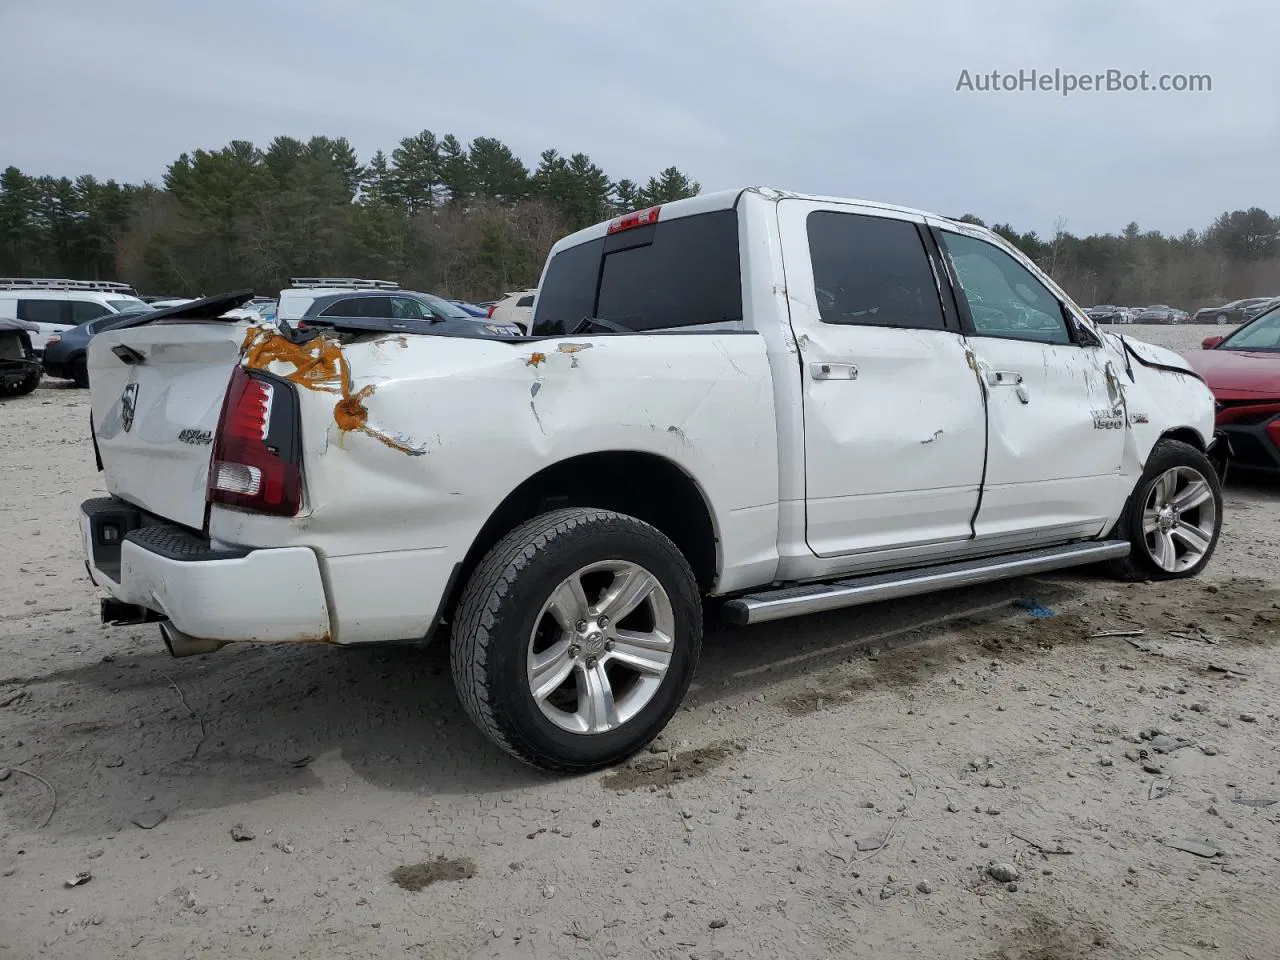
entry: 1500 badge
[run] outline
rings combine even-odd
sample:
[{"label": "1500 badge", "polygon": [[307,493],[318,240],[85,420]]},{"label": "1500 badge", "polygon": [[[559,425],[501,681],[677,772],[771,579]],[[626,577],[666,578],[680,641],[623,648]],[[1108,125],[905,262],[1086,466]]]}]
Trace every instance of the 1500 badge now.
[{"label": "1500 badge", "polygon": [[1122,408],[1113,410],[1093,410],[1094,429],[1123,429],[1125,425],[1125,417]]},{"label": "1500 badge", "polygon": [[177,437],[181,442],[194,445],[209,445],[212,441],[212,433],[208,430],[200,430],[190,428],[182,430]]}]

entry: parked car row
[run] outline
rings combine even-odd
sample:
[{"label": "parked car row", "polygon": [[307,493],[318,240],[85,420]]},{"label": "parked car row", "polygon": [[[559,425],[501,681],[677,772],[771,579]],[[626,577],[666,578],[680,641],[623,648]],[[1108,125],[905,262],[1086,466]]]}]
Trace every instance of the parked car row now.
[{"label": "parked car row", "polygon": [[[118,282],[33,278],[0,278],[0,396],[15,396],[36,389],[42,374],[71,381],[83,389],[90,385],[85,358],[89,341],[96,335],[136,315],[190,304],[194,299],[160,295],[140,296],[132,286]],[[299,322],[319,315],[418,320],[482,323],[503,336],[521,335],[528,327],[491,319],[494,303],[480,305],[402,289],[396,283],[348,278],[298,278],[278,297],[253,297],[240,310],[273,324],[280,318]]]},{"label": "parked car row", "polygon": [[1280,302],[1280,298],[1272,297],[1238,299],[1220,306],[1203,307],[1195,312],[1192,322],[1222,325],[1247,323]]},{"label": "parked car row", "polygon": [[1166,304],[1154,304],[1143,307],[1125,307],[1106,304],[1086,308],[1085,312],[1096,322],[1107,324],[1139,323],[1144,324],[1175,324],[1191,322],[1222,325],[1247,323],[1280,302],[1279,297],[1254,297],[1229,302],[1219,306],[1208,306],[1197,309],[1193,315]]}]

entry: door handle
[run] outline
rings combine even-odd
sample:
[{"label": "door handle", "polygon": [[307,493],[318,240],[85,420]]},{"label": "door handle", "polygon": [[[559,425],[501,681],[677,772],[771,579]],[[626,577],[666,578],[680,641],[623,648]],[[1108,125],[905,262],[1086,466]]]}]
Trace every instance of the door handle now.
[{"label": "door handle", "polygon": [[986,376],[987,383],[992,386],[1020,386],[1023,382],[1023,375],[1015,371],[986,370]]},{"label": "door handle", "polygon": [[840,363],[813,361],[809,366],[811,377],[815,380],[856,380],[858,376],[858,368],[853,363]]},{"label": "door handle", "polygon": [[1022,374],[1016,371],[1001,371],[988,369],[985,373],[986,383],[991,386],[1010,386],[1015,388],[1017,397],[1022,404],[1030,404],[1030,393],[1024,382],[1024,378]]}]

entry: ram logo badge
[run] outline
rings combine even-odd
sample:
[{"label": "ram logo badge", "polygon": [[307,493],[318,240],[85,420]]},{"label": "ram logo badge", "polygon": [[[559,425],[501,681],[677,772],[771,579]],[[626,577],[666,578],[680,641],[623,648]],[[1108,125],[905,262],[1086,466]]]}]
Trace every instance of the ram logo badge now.
[{"label": "ram logo badge", "polygon": [[131,430],[135,417],[138,388],[138,384],[135,382],[127,384],[121,395],[121,417],[123,430],[127,432]]}]

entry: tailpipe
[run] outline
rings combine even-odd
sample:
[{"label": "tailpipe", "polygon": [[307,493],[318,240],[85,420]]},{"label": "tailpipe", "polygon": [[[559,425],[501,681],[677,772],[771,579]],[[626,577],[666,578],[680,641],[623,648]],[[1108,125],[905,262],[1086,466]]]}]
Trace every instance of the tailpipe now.
[{"label": "tailpipe", "polygon": [[171,622],[165,622],[160,625],[160,630],[165,644],[171,655],[176,658],[214,653],[230,642],[225,641],[195,638],[180,631],[173,626]]}]

